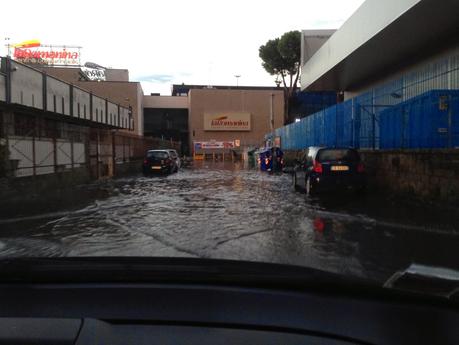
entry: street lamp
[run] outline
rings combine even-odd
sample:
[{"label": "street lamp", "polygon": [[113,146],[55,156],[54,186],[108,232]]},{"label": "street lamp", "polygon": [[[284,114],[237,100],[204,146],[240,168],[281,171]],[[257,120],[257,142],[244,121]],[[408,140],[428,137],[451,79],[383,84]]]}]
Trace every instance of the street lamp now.
[{"label": "street lamp", "polygon": [[242,75],[235,75],[235,76],[237,83],[237,88],[238,86],[238,81],[241,76]]}]

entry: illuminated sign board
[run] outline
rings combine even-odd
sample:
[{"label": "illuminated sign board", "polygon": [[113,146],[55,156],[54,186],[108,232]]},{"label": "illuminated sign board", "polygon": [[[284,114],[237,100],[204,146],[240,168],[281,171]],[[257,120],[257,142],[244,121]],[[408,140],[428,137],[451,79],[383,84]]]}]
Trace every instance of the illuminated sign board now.
[{"label": "illuminated sign board", "polygon": [[81,55],[80,51],[81,47],[69,46],[42,45],[38,40],[34,40],[30,41],[26,41],[12,46],[14,49],[13,58],[17,61],[27,64],[58,65],[80,65],[80,59]]},{"label": "illuminated sign board", "polygon": [[204,113],[204,131],[251,131],[251,114],[246,112],[222,112],[220,113]]}]

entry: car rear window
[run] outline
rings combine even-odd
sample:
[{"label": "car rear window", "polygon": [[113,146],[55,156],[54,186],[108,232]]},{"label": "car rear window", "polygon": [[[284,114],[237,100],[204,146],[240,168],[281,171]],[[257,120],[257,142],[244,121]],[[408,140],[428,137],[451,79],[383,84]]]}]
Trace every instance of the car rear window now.
[{"label": "car rear window", "polygon": [[167,153],[166,152],[156,151],[151,151],[147,153],[147,158],[165,159],[169,157]]},{"label": "car rear window", "polygon": [[345,149],[325,149],[319,151],[317,159],[319,162],[336,161],[344,161],[355,162],[360,160],[359,155],[355,150]]}]

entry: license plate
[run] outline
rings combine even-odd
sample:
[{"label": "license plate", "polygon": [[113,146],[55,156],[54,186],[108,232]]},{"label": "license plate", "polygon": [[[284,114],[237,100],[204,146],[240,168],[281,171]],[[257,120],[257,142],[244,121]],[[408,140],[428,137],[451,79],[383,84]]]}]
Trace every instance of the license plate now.
[{"label": "license plate", "polygon": [[152,170],[160,170],[161,168],[161,166],[152,166],[152,168],[151,166]]},{"label": "license plate", "polygon": [[347,166],[332,166],[331,169],[333,171],[348,171],[349,169],[349,167]]}]

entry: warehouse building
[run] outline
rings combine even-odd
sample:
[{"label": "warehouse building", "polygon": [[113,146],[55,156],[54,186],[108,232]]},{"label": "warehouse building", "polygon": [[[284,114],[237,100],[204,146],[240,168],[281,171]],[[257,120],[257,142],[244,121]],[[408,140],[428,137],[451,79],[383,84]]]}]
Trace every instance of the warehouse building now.
[{"label": "warehouse building", "polygon": [[343,102],[337,105],[315,113],[296,124],[280,128],[270,135],[280,137],[285,149],[298,149],[310,145],[341,145],[373,149],[416,148],[448,148],[459,147],[459,95],[456,91],[459,87],[459,23],[457,19],[459,12],[459,2],[452,0],[367,0],[313,55],[304,49],[302,58],[301,85],[303,91],[335,91],[343,94]]}]

